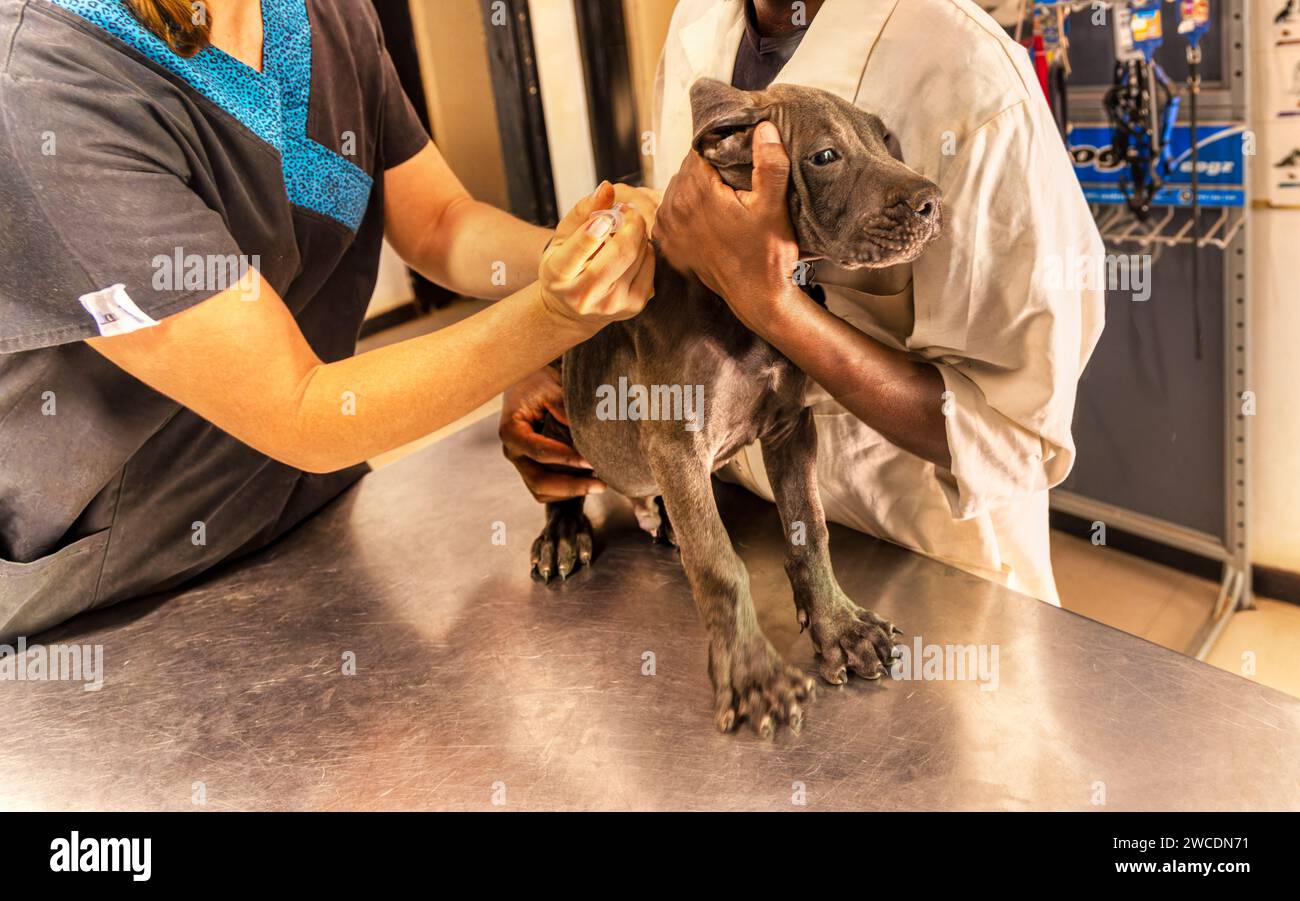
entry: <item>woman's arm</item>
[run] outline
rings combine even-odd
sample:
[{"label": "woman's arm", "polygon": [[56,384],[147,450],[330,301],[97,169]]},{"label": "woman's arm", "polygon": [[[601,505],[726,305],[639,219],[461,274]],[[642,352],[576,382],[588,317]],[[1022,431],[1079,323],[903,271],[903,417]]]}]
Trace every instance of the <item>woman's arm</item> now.
[{"label": "woman's arm", "polygon": [[553,232],[522,221],[501,210],[473,199],[442,157],[432,141],[415,156],[385,172],[385,231],[388,241],[407,264],[431,280],[461,295],[499,300],[536,280],[538,261]]},{"label": "woman's arm", "polygon": [[281,298],[255,271],[256,293],[233,288],[145,329],[120,336],[90,339],[87,343],[115,364],[245,443],[288,465],[314,472],[335,471],[406,444],[462,416],[614,320],[633,317],[643,307],[652,288],[654,260],[642,217],[629,213],[624,228],[607,238],[583,226],[590,212],[613,204],[613,189],[605,185],[568,215],[542,265],[541,280],[486,310],[443,330],[330,364],[323,363],[311,349]]},{"label": "woman's arm", "polygon": [[[525,222],[501,210],[472,198],[432,142],[419,153],[385,173],[385,237],[406,263],[431,280],[462,295],[498,300],[535,281],[541,253],[554,232]],[[653,227],[659,197],[648,189],[619,184],[614,186],[614,199],[634,207]]]}]

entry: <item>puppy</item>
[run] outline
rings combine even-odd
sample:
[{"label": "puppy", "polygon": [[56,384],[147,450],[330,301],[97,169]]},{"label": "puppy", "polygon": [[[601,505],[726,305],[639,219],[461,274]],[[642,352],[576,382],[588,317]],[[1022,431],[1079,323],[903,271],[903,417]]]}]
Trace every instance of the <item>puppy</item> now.
[{"label": "puppy", "polygon": [[[854,603],[839,587],[830,564],[827,527],[816,481],[817,434],[804,396],[810,380],[779,351],[744,327],[722,300],[694,277],[676,272],[659,259],[653,300],[637,318],[610,325],[562,358],[564,393],[574,445],[610,487],[634,500],[639,522],[658,539],[676,543],[710,642],[709,666],[716,724],[725,733],[747,718],[759,734],[770,738],[780,723],[798,731],[814,681],[783,660],[757,625],[746,568],[734,550],[715,503],[710,476],[750,442],[761,441],[764,461],[787,538],[786,564],[798,620],[811,634],[827,682],[843,683],[849,669],[868,679],[880,678],[891,664],[895,626]],[[881,120],[828,92],[780,84],[760,92],[742,92],[713,79],[702,79],[691,88],[696,150],[714,165],[725,183],[737,190],[752,189],[752,132],[765,119],[778,126],[791,159],[789,213],[804,259],[826,259],[844,268],[884,268],[913,260],[940,232],[939,189],[892,157]],[[532,547],[533,573],[542,580],[565,576],[592,558],[591,528],[581,498],[547,505],[545,528]],[[610,416],[615,397],[641,404],[636,416]],[[687,411],[697,387],[703,386],[703,410]],[[552,420],[545,429],[562,438],[564,428]]]}]

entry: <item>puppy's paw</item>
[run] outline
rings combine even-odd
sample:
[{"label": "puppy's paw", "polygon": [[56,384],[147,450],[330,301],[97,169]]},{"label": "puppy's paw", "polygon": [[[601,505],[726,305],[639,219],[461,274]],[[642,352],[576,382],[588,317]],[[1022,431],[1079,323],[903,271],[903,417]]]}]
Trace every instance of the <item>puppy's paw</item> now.
[{"label": "puppy's paw", "polygon": [[863,679],[877,680],[889,671],[893,663],[894,637],[902,632],[895,625],[872,612],[859,607],[846,597],[827,605],[813,606],[811,615],[801,609],[799,615],[801,625],[810,625],[812,641],[820,659],[820,673],[827,683],[838,685],[846,682],[849,670]]},{"label": "puppy's paw", "polygon": [[593,555],[593,535],[591,522],[580,509],[575,512],[570,511],[556,512],[549,517],[546,525],[532,546],[531,553],[532,576],[543,582],[549,582],[557,575],[562,581],[582,565],[590,565]]},{"label": "puppy's paw", "polygon": [[711,642],[709,672],[715,691],[715,723],[721,732],[730,732],[746,719],[761,738],[772,739],[779,724],[786,724],[796,735],[802,730],[804,715],[803,704],[812,701],[815,691],[814,680],[795,667],[789,666],[761,632],[727,641]]}]

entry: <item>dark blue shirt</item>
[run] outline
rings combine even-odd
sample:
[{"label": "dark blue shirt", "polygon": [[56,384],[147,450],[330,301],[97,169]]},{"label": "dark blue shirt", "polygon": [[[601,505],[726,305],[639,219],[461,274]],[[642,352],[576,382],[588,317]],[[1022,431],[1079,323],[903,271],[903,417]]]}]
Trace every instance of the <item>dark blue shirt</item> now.
[{"label": "dark blue shirt", "polygon": [[233,286],[188,268],[185,261],[250,262],[280,295],[318,356],[327,362],[351,356],[373,287],[383,239],[383,172],[420,151],[429,139],[400,87],[371,4],[354,0],[262,0],[265,64],[260,72],[212,47],[186,60],[135,21],[120,0],[2,0],[0,11],[0,195],[12,227],[0,228],[0,640],[31,633],[84,610],[177,585],[222,561],[265,545],[357,480],[365,467],[317,477],[270,460],[112,365],[83,342],[120,319],[121,309],[93,315],[82,299],[120,290],[139,315],[159,321]]},{"label": "dark blue shirt", "polygon": [[739,48],[733,72],[732,85],[738,89],[755,91],[767,88],[793,56],[807,32],[807,24],[787,33],[771,37],[764,37],[758,31],[755,11],[752,0],[746,0],[746,29]]}]

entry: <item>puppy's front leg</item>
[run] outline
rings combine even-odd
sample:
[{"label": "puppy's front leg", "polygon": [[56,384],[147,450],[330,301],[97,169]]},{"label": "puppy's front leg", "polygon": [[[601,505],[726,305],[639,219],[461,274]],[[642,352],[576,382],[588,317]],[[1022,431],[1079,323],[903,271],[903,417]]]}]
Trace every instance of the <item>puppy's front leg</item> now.
[{"label": "puppy's front leg", "polygon": [[865,679],[879,679],[892,664],[893,637],[898,628],[872,612],[859,607],[843,592],[834,576],[829,553],[829,539],[825,516],[818,492],[816,464],[817,436],[812,411],[805,408],[788,429],[762,439],[764,463],[786,534],[787,553],[786,570],[792,586],[800,626],[810,628],[813,644],[822,660],[820,668],[824,680],[837,685],[846,681],[848,668]]},{"label": "puppy's front leg", "polygon": [[758,734],[770,739],[779,723],[785,722],[797,733],[804,719],[801,703],[810,697],[814,681],[794,667],[788,666],[760,629],[750,595],[748,573],[732,545],[715,503],[709,471],[689,445],[682,446],[677,440],[650,447],[651,466],[673,524],[682,560],[698,610],[710,635],[709,673],[715,690],[715,721],[720,731],[731,731],[741,719],[748,719]]}]

